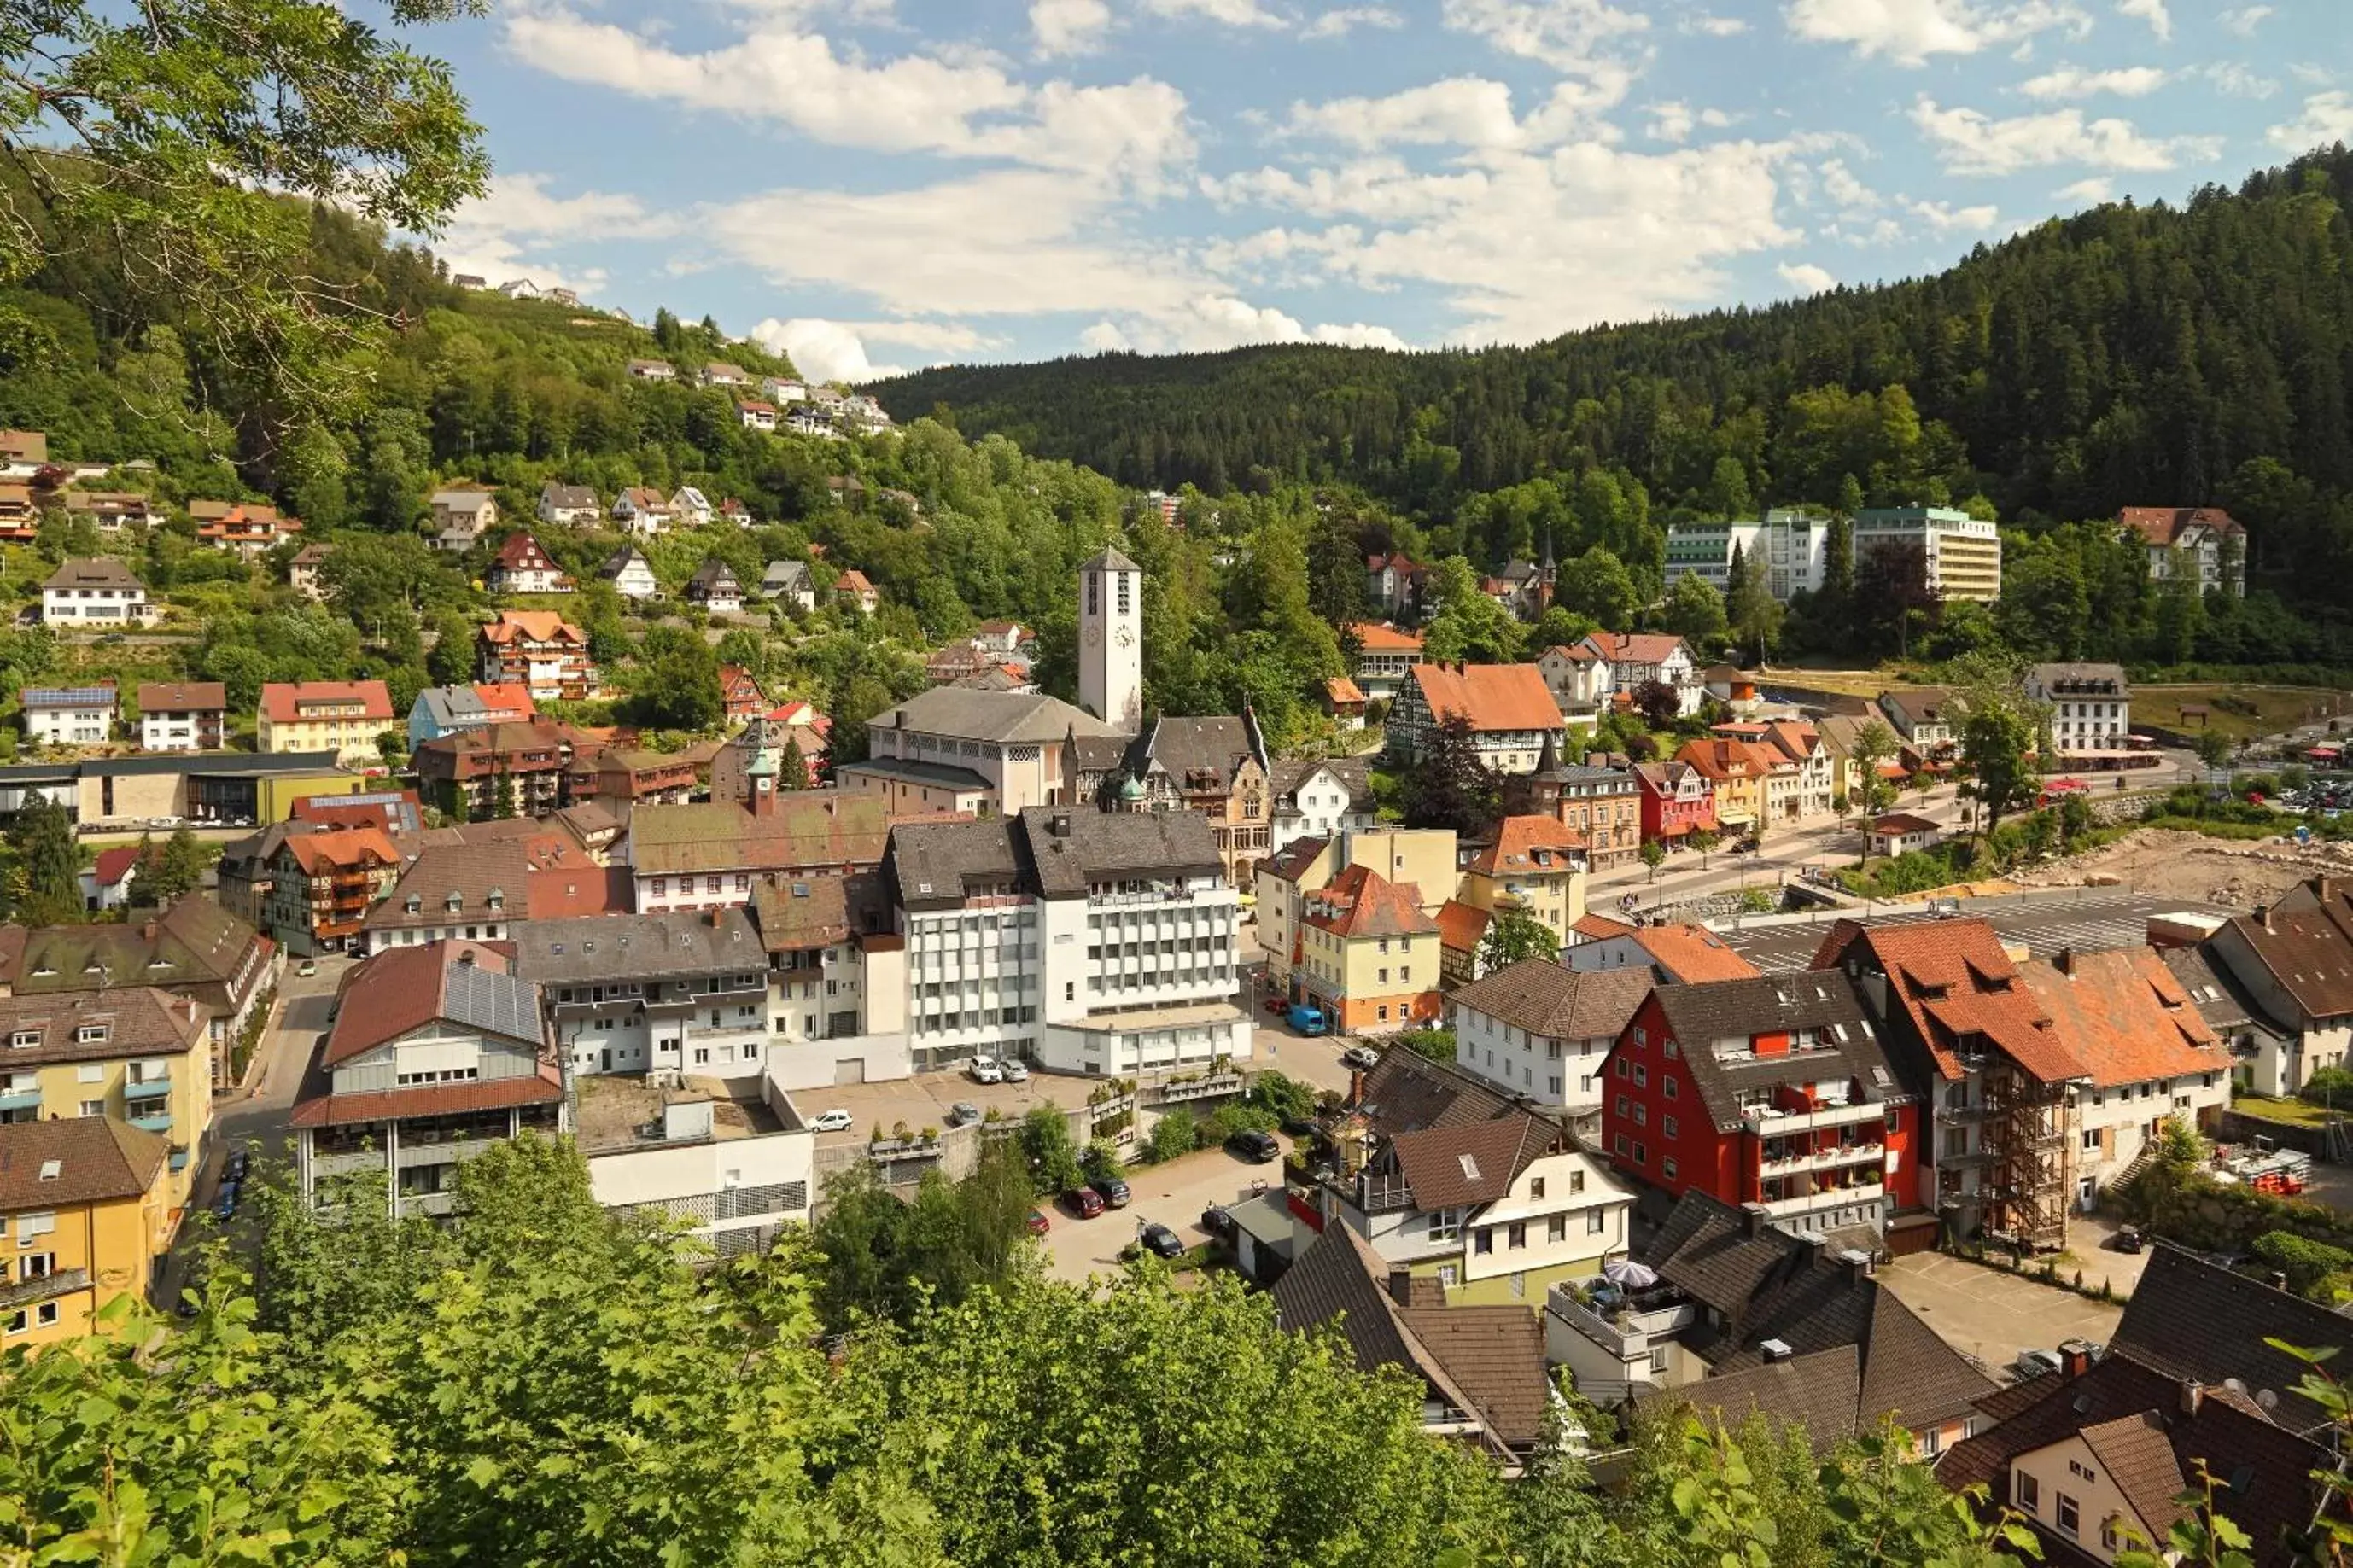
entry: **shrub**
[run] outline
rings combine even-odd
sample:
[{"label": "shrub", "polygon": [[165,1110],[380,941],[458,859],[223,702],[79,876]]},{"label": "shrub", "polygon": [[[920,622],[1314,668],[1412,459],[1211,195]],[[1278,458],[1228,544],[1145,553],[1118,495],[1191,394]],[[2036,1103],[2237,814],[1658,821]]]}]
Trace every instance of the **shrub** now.
[{"label": "shrub", "polygon": [[2286,1231],[2270,1231],[2256,1238],[2251,1249],[2254,1257],[2286,1274],[2288,1288],[2298,1295],[2327,1305],[2348,1294],[2348,1275],[2353,1275],[2353,1251],[2302,1237]]},{"label": "shrub", "polygon": [[2339,1067],[2327,1067],[2316,1070],[2297,1092],[2298,1098],[2316,1105],[2353,1109],[2353,1070]]},{"label": "shrub", "polygon": [[1180,1107],[1163,1113],[1156,1121],[1145,1143],[1144,1153],[1147,1163],[1162,1163],[1192,1152],[1199,1144],[1199,1129],[1191,1110]]},{"label": "shrub", "polygon": [[1396,1043],[1431,1060],[1451,1063],[1456,1059],[1455,1037],[1451,1029],[1440,1027],[1405,1030],[1393,1037]]},{"label": "shrub", "polygon": [[1271,1131],[1279,1125],[1277,1116],[1266,1107],[1238,1100],[1222,1107],[1200,1123],[1198,1142],[1204,1147],[1219,1145],[1238,1131],[1250,1130]]}]

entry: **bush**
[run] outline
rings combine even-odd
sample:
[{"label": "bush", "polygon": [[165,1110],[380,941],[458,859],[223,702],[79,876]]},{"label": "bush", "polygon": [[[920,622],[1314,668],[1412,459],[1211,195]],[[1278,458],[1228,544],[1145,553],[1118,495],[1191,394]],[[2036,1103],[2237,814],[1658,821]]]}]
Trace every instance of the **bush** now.
[{"label": "bush", "polygon": [[1452,1030],[1445,1028],[1420,1028],[1403,1031],[1393,1037],[1395,1043],[1434,1061],[1451,1063],[1456,1059],[1456,1044]]},{"label": "bush", "polygon": [[1278,1118],[1266,1107],[1238,1100],[1222,1107],[1200,1123],[1198,1141],[1202,1147],[1221,1145],[1236,1132],[1248,1130],[1271,1131],[1278,1126]]},{"label": "bush", "polygon": [[2348,1293],[2348,1278],[2353,1275],[2353,1251],[2301,1237],[2288,1231],[2270,1231],[2256,1238],[2251,1249],[2254,1257],[2286,1274],[2288,1288],[2297,1295],[2329,1306]]},{"label": "bush", "polygon": [[2298,1098],[2316,1106],[2353,1108],[2353,1070],[2341,1067],[2327,1067],[2316,1070],[2297,1092]]},{"label": "bush", "polygon": [[1163,1113],[1156,1121],[1145,1144],[1144,1158],[1149,1163],[1162,1163],[1193,1152],[1199,1144],[1199,1129],[1191,1110],[1180,1107]]},{"label": "bush", "polygon": [[1278,1071],[1261,1072],[1254,1080],[1247,1097],[1248,1102],[1261,1107],[1274,1118],[1278,1125],[1284,1120],[1303,1120],[1312,1117],[1315,1111],[1316,1092],[1313,1086],[1295,1080]]}]

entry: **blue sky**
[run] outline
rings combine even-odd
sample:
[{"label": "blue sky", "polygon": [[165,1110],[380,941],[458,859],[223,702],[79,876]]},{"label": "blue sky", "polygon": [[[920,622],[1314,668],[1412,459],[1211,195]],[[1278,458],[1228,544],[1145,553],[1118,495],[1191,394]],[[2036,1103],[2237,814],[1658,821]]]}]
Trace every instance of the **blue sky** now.
[{"label": "blue sky", "polygon": [[503,0],[489,19],[433,28],[424,43],[454,62],[497,164],[492,193],[461,210],[438,245],[455,270],[570,285],[645,319],[659,303],[790,351],[809,374],[851,379],[946,360],[1029,359],[1114,346],[1168,352],[1300,339],[1405,346],[1534,341],[1595,322],[1777,299],[1930,270],[2048,216],[2108,198],[2171,199],[2353,132],[2353,5],[2347,0]]}]

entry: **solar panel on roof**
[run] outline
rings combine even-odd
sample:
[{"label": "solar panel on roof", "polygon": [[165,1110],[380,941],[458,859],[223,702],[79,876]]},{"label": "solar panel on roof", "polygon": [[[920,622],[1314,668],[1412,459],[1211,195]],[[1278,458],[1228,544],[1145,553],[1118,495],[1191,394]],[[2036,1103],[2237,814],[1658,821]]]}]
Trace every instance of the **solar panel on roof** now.
[{"label": "solar panel on roof", "polygon": [[26,689],[21,695],[25,706],[77,707],[111,704],[116,699],[115,689],[109,686],[63,689]]}]

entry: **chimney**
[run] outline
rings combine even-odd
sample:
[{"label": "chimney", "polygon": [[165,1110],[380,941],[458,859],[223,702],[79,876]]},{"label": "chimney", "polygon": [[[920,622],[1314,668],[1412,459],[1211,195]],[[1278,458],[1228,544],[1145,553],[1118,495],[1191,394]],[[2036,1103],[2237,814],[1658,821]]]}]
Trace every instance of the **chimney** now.
[{"label": "chimney", "polygon": [[1759,1344],[1758,1351],[1763,1361],[1768,1363],[1786,1362],[1793,1357],[1793,1348],[1786,1342],[1777,1338],[1763,1340]]},{"label": "chimney", "polygon": [[1412,1305],[1412,1275],[1409,1268],[1402,1267],[1392,1267],[1388,1273],[1388,1291],[1398,1307],[1409,1307]]},{"label": "chimney", "polygon": [[2193,1379],[2183,1379],[2179,1384],[2179,1415],[2186,1419],[2194,1419],[2199,1414],[2202,1402],[2203,1392],[2201,1384]]},{"label": "chimney", "polygon": [[2275,1270],[2269,1274],[2269,1282],[2274,1289],[2285,1292],[2288,1289],[2289,1282],[2288,1276],[2284,1271]]},{"label": "chimney", "polygon": [[1760,1236],[1770,1225],[1770,1213],[1762,1203],[1748,1203],[1742,1205],[1743,1234],[1751,1238]]},{"label": "chimney", "polygon": [[1071,830],[1071,818],[1068,813],[1057,813],[1050,818],[1050,830],[1053,837],[1063,838],[1069,837]]},{"label": "chimney", "polygon": [[2054,956],[2052,962],[2054,967],[2061,973],[2072,977],[2075,971],[2075,956],[2072,947],[2063,947]]},{"label": "chimney", "polygon": [[2070,1380],[2084,1375],[2091,1367],[2093,1361],[2092,1348],[2088,1342],[2079,1338],[2072,1338],[2062,1342],[2059,1347],[2062,1374]]},{"label": "chimney", "polygon": [[1838,1258],[1847,1284],[1852,1287],[1872,1277],[1874,1271],[1874,1264],[1871,1254],[1856,1248],[1846,1248]]},{"label": "chimney", "polygon": [[142,928],[142,940],[152,942],[155,940],[159,930],[158,922],[151,917],[143,922]]},{"label": "chimney", "polygon": [[1362,1104],[1363,1097],[1364,1077],[1363,1068],[1351,1068],[1348,1084],[1347,1103],[1351,1105]]}]

